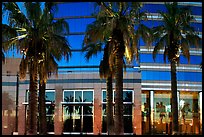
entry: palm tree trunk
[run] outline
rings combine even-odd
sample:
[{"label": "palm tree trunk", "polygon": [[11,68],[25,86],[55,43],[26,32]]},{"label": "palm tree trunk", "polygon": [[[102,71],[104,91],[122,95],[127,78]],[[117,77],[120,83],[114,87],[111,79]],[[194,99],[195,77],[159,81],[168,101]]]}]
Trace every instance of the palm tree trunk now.
[{"label": "palm tree trunk", "polygon": [[47,127],[46,112],[45,97],[45,92],[46,82],[45,84],[44,80],[42,84],[39,83],[39,134],[42,135],[46,135],[47,133]]},{"label": "palm tree trunk", "polygon": [[30,77],[29,94],[29,99],[28,120],[28,135],[37,135],[37,114],[38,110],[37,105],[37,89],[38,83],[37,68],[37,64],[36,66],[35,61],[32,61],[30,65]]},{"label": "palm tree trunk", "polygon": [[123,54],[120,53],[122,52],[116,52],[116,62],[115,81],[116,79],[115,88],[116,92],[115,97],[115,119],[114,123],[115,129],[115,134],[118,135],[123,135],[124,131],[123,114]]},{"label": "palm tree trunk", "polygon": [[177,85],[176,70],[176,63],[173,59],[173,61],[171,61],[171,84],[172,98],[171,97],[172,101],[171,100],[172,104],[172,108],[171,106],[172,116],[172,127],[173,131],[172,134],[174,134],[178,132],[178,107],[177,92]]},{"label": "palm tree trunk", "polygon": [[106,78],[107,94],[107,106],[106,104],[107,112],[106,110],[107,114],[106,114],[107,116],[107,129],[108,135],[113,135],[114,133],[114,127],[113,112],[113,97],[112,82],[112,74],[111,74]]}]

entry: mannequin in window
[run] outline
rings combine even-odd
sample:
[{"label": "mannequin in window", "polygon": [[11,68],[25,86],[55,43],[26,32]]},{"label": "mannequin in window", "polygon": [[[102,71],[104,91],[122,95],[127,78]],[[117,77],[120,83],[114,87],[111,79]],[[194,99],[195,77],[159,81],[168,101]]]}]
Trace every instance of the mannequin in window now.
[{"label": "mannequin in window", "polygon": [[157,112],[161,114],[159,114],[160,118],[160,121],[162,124],[163,116],[164,118],[166,114],[165,105],[163,105],[163,102],[159,102],[161,103],[157,103],[156,108],[157,108]]}]

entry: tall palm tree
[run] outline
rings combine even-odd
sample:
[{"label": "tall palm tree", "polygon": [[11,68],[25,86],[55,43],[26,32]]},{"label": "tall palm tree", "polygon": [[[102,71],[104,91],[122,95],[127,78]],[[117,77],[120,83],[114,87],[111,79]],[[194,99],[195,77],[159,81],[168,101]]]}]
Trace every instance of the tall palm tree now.
[{"label": "tall palm tree", "polygon": [[28,122],[28,134],[37,134],[37,98],[38,80],[39,64],[48,54],[48,53],[52,55],[55,59],[60,60],[64,56],[68,60],[70,55],[70,51],[69,44],[65,37],[68,33],[68,24],[62,19],[57,21],[53,21],[53,15],[50,11],[51,7],[52,7],[52,3],[45,3],[45,7],[42,11],[40,2],[26,2],[24,3],[26,14],[23,13],[15,2],[7,2],[2,4],[5,6],[3,10],[8,11],[9,15],[8,20],[9,18],[9,24],[10,28],[16,28],[16,36],[4,42],[3,44],[6,48],[9,45],[15,46],[17,49],[17,51],[23,51],[23,56],[20,65],[20,78],[25,78],[27,70],[27,67],[30,75],[29,96]]},{"label": "tall palm tree", "polygon": [[99,70],[100,78],[105,78],[106,80],[106,102],[107,100],[106,109],[106,113],[107,127],[107,131],[108,135],[113,135],[114,133],[114,125],[113,108],[113,95],[112,82],[112,78],[114,74],[114,69],[112,68],[110,68],[109,61],[110,51],[107,49],[110,47],[109,43],[110,45],[109,41],[108,41],[104,48],[104,53],[103,58],[100,63]]},{"label": "tall palm tree", "polygon": [[39,63],[39,95],[39,132],[40,136],[41,134],[43,135],[47,134],[47,125],[46,110],[46,106],[45,95],[46,85],[48,77],[50,77],[52,73],[56,75],[57,77],[58,70],[58,66],[54,59],[51,55],[51,53],[46,53],[49,55],[47,56]]},{"label": "tall palm tree", "polygon": [[151,33],[145,33],[149,29],[143,25],[139,25],[136,31],[134,27],[138,25],[139,21],[145,14],[139,10],[141,6],[141,4],[137,2],[98,2],[101,8],[99,12],[96,17],[96,21],[89,25],[87,29],[87,32],[85,36],[85,43],[90,41],[94,43],[100,42],[111,38],[111,45],[110,43],[111,53],[109,57],[109,62],[110,68],[113,68],[111,61],[114,61],[114,71],[115,69],[114,76],[116,81],[115,88],[116,93],[115,104],[115,110],[114,129],[115,134],[124,134],[123,119],[123,99],[122,95],[123,89],[123,58],[125,57],[127,63],[132,63],[133,59],[138,56],[138,52],[137,41],[140,37],[140,36],[144,36],[144,41],[152,40],[149,37]]},{"label": "tall palm tree", "polygon": [[197,47],[200,43],[199,41],[201,40],[198,35],[198,34],[190,24],[191,21],[195,20],[191,14],[191,12],[189,8],[185,7],[179,7],[176,1],[172,3],[165,3],[165,4],[167,11],[166,13],[162,12],[159,12],[162,17],[162,21],[165,23],[163,25],[153,28],[154,34],[154,40],[156,43],[153,53],[153,58],[155,61],[156,55],[160,49],[164,49],[164,62],[166,62],[166,57],[168,57],[168,61],[170,62],[171,70],[171,90],[172,96],[171,100],[172,106],[171,106],[173,130],[173,134],[178,132],[178,112],[177,91],[177,85],[176,70],[176,66],[179,65],[179,61],[180,51],[187,58],[190,63],[190,56],[189,49],[191,45],[196,45]]},{"label": "tall palm tree", "polygon": [[[99,72],[100,78],[102,78],[106,79],[106,89],[107,97],[106,95],[107,102],[106,106],[107,112],[106,110],[107,126],[107,131],[109,135],[115,134],[114,133],[114,129],[113,112],[113,96],[112,83],[113,69],[114,68],[110,69],[109,60],[109,58],[111,51],[109,51],[110,45],[110,40],[108,40],[105,45],[104,50],[103,58],[100,63],[99,68]],[[96,43],[96,44],[89,41],[89,43],[82,43],[84,44],[82,50],[83,52],[87,51],[86,52],[85,56],[88,61],[92,55],[97,55],[97,53],[102,51],[102,43]],[[89,33],[88,30],[87,33]],[[113,63],[113,61],[110,62]],[[104,42],[105,44],[105,39]]]}]

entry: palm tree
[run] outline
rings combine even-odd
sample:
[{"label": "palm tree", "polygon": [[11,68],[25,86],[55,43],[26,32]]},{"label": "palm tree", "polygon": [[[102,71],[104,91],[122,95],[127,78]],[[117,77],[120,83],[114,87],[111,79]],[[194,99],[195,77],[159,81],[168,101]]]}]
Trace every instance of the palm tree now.
[{"label": "palm tree", "polygon": [[87,32],[85,36],[85,44],[90,42],[97,43],[111,38],[110,46],[111,44],[110,49],[111,53],[109,57],[109,62],[110,68],[113,68],[111,65],[113,60],[114,64],[114,71],[115,70],[114,74],[116,82],[115,87],[116,92],[115,107],[115,113],[114,126],[115,134],[124,134],[123,121],[123,100],[122,96],[123,88],[123,58],[125,55],[127,63],[131,63],[135,56],[137,59],[138,53],[137,41],[140,36],[144,36],[144,41],[151,40],[149,39],[150,33],[144,33],[149,30],[146,26],[142,25],[138,26],[138,30],[135,30],[135,25],[138,25],[140,19],[146,14],[142,13],[139,11],[141,4],[137,2],[97,2],[102,7],[96,17],[96,21],[89,25],[87,29]]},{"label": "palm tree", "polygon": [[39,134],[43,134],[43,135],[47,134],[47,128],[46,111],[45,90],[46,88],[47,78],[51,76],[51,73],[53,73],[57,75],[58,71],[58,66],[54,59],[51,55],[51,53],[46,52],[44,52],[48,54],[39,64],[39,80],[40,78],[39,85]]},{"label": "palm tree", "polygon": [[162,17],[162,21],[165,23],[163,25],[153,28],[154,34],[154,40],[156,43],[153,53],[153,58],[155,61],[156,55],[160,49],[164,49],[164,61],[166,64],[166,57],[168,57],[168,61],[170,62],[171,70],[171,88],[172,96],[171,101],[172,105],[171,110],[172,114],[173,134],[178,132],[178,112],[177,91],[177,85],[176,70],[176,66],[180,64],[179,63],[180,50],[183,54],[188,60],[190,63],[190,56],[189,49],[191,45],[196,45],[197,47],[200,43],[198,42],[201,40],[198,35],[194,30],[194,28],[190,26],[190,22],[194,20],[194,19],[189,8],[185,7],[178,7],[177,2],[172,2],[174,3],[165,3],[165,4],[167,11],[166,13],[162,12],[159,12]]},{"label": "palm tree", "polygon": [[[110,47],[110,41],[111,40],[107,41],[105,46],[104,49],[103,59],[101,61],[99,67],[99,74],[101,79],[104,78],[106,79],[106,89],[107,97],[106,95],[107,100],[106,109],[107,109],[106,113],[107,117],[107,131],[110,135],[114,133],[114,129],[113,112],[113,98],[112,81],[113,69],[114,68],[110,69],[109,61]],[[93,43],[89,41],[89,44],[88,42],[84,43],[83,44],[84,47],[82,49],[83,52],[87,51],[86,52],[85,56],[88,61],[92,55],[97,55],[97,53],[102,51],[102,43]],[[87,33],[89,33],[88,30]],[[112,63],[114,62],[112,61],[111,61]],[[105,44],[105,41],[104,42]]]},{"label": "palm tree", "polygon": [[39,64],[44,58],[50,59],[46,57],[48,53],[52,55],[55,59],[60,60],[62,57],[64,55],[68,61],[70,54],[70,50],[68,42],[65,37],[68,33],[68,24],[62,19],[57,21],[53,21],[53,15],[50,11],[51,7],[52,7],[52,3],[45,3],[45,7],[42,11],[40,2],[26,2],[24,3],[26,15],[21,11],[18,5],[14,2],[7,2],[3,3],[5,12],[8,11],[9,15],[9,28],[16,28],[16,37],[11,38],[3,43],[4,47],[8,47],[8,45],[15,46],[17,49],[17,51],[23,51],[23,56],[20,65],[20,78],[22,79],[26,77],[27,67],[30,75],[29,96],[28,122],[28,134],[37,134],[37,98],[38,80]]},{"label": "palm tree", "polygon": [[109,43],[110,45],[109,40],[104,48],[104,53],[103,58],[100,63],[99,70],[100,78],[105,78],[106,80],[106,100],[107,102],[106,107],[107,111],[106,109],[107,128],[107,131],[108,135],[113,135],[114,133],[114,125],[113,108],[113,97],[112,82],[112,78],[114,74],[114,72],[113,68],[110,68],[109,61],[109,59],[110,53],[108,49],[110,47]]}]

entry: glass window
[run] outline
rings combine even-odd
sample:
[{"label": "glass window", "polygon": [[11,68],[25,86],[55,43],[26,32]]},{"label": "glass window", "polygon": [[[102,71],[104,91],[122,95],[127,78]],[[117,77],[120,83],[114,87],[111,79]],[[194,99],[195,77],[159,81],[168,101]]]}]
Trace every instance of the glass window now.
[{"label": "glass window", "polygon": [[[80,133],[85,132],[93,132],[93,91],[85,90],[65,90],[64,93],[64,102],[68,102],[68,103],[68,104],[63,104],[63,117],[64,125],[63,132],[76,132]],[[85,103],[86,101],[86,104],[83,104],[83,102]],[[69,102],[71,102],[71,104],[70,105]],[[70,98],[72,99],[69,99]]]},{"label": "glass window", "polygon": [[102,102],[106,102],[106,91],[102,91],[103,95],[102,96],[103,100],[102,98]]},{"label": "glass window", "polygon": [[67,102],[74,102],[74,91],[65,91],[64,94],[64,101]]},{"label": "glass window", "polygon": [[[157,54],[156,57],[155,62],[154,62],[152,54],[149,54],[144,53],[140,54],[140,62],[143,63],[164,63],[163,54]],[[190,60],[190,64],[195,64],[199,65],[202,61],[202,56],[191,55]],[[180,64],[188,64],[188,62],[187,58],[182,55],[180,57]],[[166,64],[169,64],[168,59],[166,59]]]},{"label": "glass window", "polygon": [[[46,102],[49,102],[47,103],[46,104],[46,114],[47,124],[47,128],[48,132],[54,132],[54,117],[55,101],[55,90],[46,90],[45,94]],[[49,103],[51,102],[51,104],[47,104]]]},{"label": "glass window", "polygon": [[50,90],[46,90],[45,95],[46,98],[46,102],[54,102],[55,100],[55,91]]},{"label": "glass window", "polygon": [[75,92],[75,102],[83,102],[82,99],[82,91],[79,91]]},{"label": "glass window", "polygon": [[199,120],[200,119],[199,112],[199,101],[198,92],[182,92],[181,90],[180,94],[179,107],[179,116],[180,132],[185,133],[197,133],[197,134],[201,132],[200,130],[201,128],[201,124]]},{"label": "glass window", "polygon": [[91,91],[84,91],[83,94],[83,102],[93,102],[93,92]]},{"label": "glass window", "polygon": [[123,102],[132,102],[132,91],[123,91]]},{"label": "glass window", "polygon": [[[131,90],[123,90],[123,101],[125,104],[123,106],[124,122],[124,132],[127,133],[131,133],[133,132],[132,127],[132,109],[133,95],[133,91]],[[102,133],[106,133],[107,131],[106,126],[107,128],[106,122],[107,124],[106,117],[106,96],[107,98],[106,93],[106,92],[104,89],[102,92],[102,104],[103,102],[102,109]],[[115,95],[115,91],[113,91],[113,103],[114,101]],[[115,115],[115,113],[114,108],[115,108],[113,105],[113,115]],[[126,104],[127,103],[129,104]]]},{"label": "glass window", "polygon": [[[102,55],[102,53],[98,53],[97,56],[93,56],[88,60],[84,57],[85,53],[79,52],[72,52],[72,56],[69,61],[68,63],[66,60],[61,60],[63,61],[57,62],[61,65],[59,66],[66,66],[72,64],[72,66],[76,66],[80,65],[80,66],[95,65],[99,65],[100,61],[101,61],[103,53]],[[81,70],[84,68],[74,68],[74,70]],[[92,70],[99,70],[96,68],[90,68],[90,72]],[[81,58],[75,58],[77,57],[83,57]]]},{"label": "glass window", "polygon": [[[171,75],[170,77],[171,73],[168,71],[143,71],[141,72],[142,74],[142,79],[145,80],[171,80]],[[202,73],[200,72],[177,72],[177,80],[180,81],[187,81],[198,82],[202,81]]]},{"label": "glass window", "polygon": [[143,10],[143,12],[147,10],[149,12],[154,13],[158,13],[158,10],[163,11],[165,12],[166,10],[165,6],[162,4],[144,4],[144,5],[141,10],[142,12]]}]

